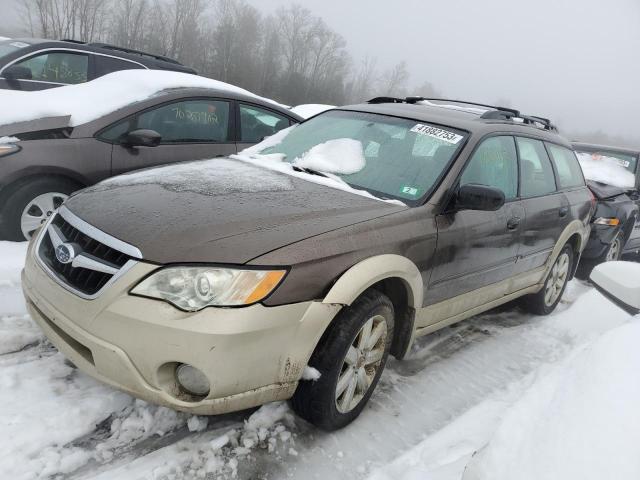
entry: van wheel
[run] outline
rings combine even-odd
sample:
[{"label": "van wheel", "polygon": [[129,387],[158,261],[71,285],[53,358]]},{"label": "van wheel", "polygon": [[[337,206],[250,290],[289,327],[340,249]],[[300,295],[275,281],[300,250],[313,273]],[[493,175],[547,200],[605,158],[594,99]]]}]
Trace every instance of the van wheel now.
[{"label": "van wheel", "polygon": [[2,220],[0,227],[0,239],[19,241],[28,240],[36,229],[61,205],[71,193],[81,188],[76,182],[63,178],[42,178],[29,179],[12,190],[0,213]]},{"label": "van wheel", "polygon": [[297,389],[291,400],[292,407],[297,414],[314,425],[328,431],[339,429],[349,424],[361,413],[377,384],[386,362],[393,339],[394,311],[393,304],[386,295],[374,290],[366,292],[350,306],[342,309],[319,343],[311,357],[309,364],[320,372],[320,378],[314,381],[300,381]]},{"label": "van wheel", "polygon": [[571,246],[567,244],[561,251],[548,274],[543,287],[538,293],[525,296],[522,300],[523,307],[532,313],[540,315],[548,315],[554,310],[560,301],[565,290],[570,277],[573,265],[573,250]]}]

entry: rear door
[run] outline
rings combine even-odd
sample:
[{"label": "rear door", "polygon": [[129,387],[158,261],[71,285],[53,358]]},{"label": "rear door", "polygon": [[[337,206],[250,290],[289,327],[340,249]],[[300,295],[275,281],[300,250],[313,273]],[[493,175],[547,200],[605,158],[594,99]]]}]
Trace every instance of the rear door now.
[{"label": "rear door", "polygon": [[[114,175],[128,171],[163,164],[225,156],[236,152],[236,145],[233,139],[235,120],[233,104],[230,100],[218,98],[199,98],[182,99],[162,104],[146,110],[121,121],[102,131],[99,135],[99,139],[114,143],[112,158],[112,170]],[[128,132],[137,129],[147,129],[156,131],[162,138],[160,145],[155,147],[129,147],[122,144],[122,138]]]},{"label": "rear door", "polygon": [[[485,139],[473,153],[460,178],[460,185],[479,184],[500,188],[505,194],[506,204],[495,212],[464,210],[442,214],[437,217],[438,235],[436,258],[429,285],[425,292],[425,303],[431,304],[505,280],[513,275],[520,239],[524,210],[518,196],[518,169],[516,149],[513,137],[501,135]],[[476,304],[468,304],[466,308],[485,303],[491,299],[477,297]],[[501,296],[504,292],[495,294]]]},{"label": "rear door", "polygon": [[516,271],[520,273],[540,267],[545,263],[556,243],[561,233],[572,219],[570,204],[565,194],[558,189],[552,164],[543,141],[527,137],[516,137],[520,169],[520,191],[525,214],[525,219]]}]

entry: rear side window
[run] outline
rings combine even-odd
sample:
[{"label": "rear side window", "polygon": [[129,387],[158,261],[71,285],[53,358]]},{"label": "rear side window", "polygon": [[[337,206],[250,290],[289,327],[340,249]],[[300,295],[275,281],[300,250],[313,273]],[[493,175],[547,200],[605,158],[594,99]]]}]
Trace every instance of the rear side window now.
[{"label": "rear side window", "polygon": [[281,130],[290,126],[290,122],[288,118],[268,110],[253,106],[241,104],[240,109],[241,137],[241,142],[246,143],[257,143]]},{"label": "rear side window", "polygon": [[558,176],[558,183],[561,188],[568,188],[581,186],[585,184],[583,173],[576,156],[574,152],[567,148],[552,144],[547,144],[550,154]]},{"label": "rear side window", "polygon": [[23,67],[30,71],[30,79],[40,81],[68,84],[76,84],[86,82],[88,74],[88,56],[84,54],[72,52],[50,52],[32,57],[15,64],[16,66]]},{"label": "rear side window", "polygon": [[125,60],[117,58],[99,55],[95,55],[95,76],[98,77],[117,71],[135,69],[144,69],[141,65]]},{"label": "rear side window", "polygon": [[518,175],[517,156],[513,136],[496,136],[486,140],[478,147],[465,169],[459,185],[477,184],[500,188],[504,193],[506,199],[513,199],[517,197]]},{"label": "rear side window", "polygon": [[520,158],[521,188],[521,197],[533,197],[548,194],[556,191],[555,177],[551,163],[542,141],[521,137],[517,137],[517,144]]}]

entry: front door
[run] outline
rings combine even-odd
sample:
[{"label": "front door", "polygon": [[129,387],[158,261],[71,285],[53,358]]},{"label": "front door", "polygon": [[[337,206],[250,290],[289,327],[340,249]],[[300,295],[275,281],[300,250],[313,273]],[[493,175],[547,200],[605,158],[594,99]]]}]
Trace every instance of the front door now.
[{"label": "front door", "polygon": [[[445,213],[437,217],[438,237],[435,263],[429,284],[425,292],[425,304],[432,304],[502,281],[513,275],[520,239],[520,230],[524,216],[524,210],[518,198],[518,167],[514,139],[510,136],[494,136],[483,141],[472,156],[460,178],[460,185],[477,184],[500,188],[505,194],[506,204],[495,212],[463,210]],[[484,299],[478,298],[478,304],[486,303]]]},{"label": "front door", "polygon": [[[213,158],[236,153],[236,145],[233,139],[233,118],[231,102],[224,100],[209,98],[185,99],[161,105],[132,116],[109,128],[101,134],[100,138],[114,143],[112,159],[112,171],[114,175],[133,170],[152,166],[183,161]],[[162,137],[160,145],[155,147],[129,147],[122,144],[120,140],[126,133],[137,129],[147,129],[156,131]]]},{"label": "front door", "polygon": [[72,84],[84,83],[89,80],[90,64],[90,56],[85,53],[73,51],[62,50],[58,51],[49,51],[38,53],[32,56],[9,65],[2,70],[1,88],[28,91],[40,90]]}]

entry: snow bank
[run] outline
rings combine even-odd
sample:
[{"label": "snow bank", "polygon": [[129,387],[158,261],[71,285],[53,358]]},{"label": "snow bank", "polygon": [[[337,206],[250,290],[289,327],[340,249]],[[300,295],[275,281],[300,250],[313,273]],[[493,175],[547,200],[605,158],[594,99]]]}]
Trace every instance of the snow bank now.
[{"label": "snow bank", "polygon": [[595,160],[590,153],[585,153],[577,152],[579,162],[581,166],[586,179],[603,183],[626,189],[632,189],[635,185],[635,176],[620,164],[618,160],[614,158],[606,156],[602,156],[599,160]]},{"label": "snow bank", "polygon": [[635,321],[612,330],[577,352],[554,372],[535,383],[522,398],[506,414],[487,447],[475,457],[467,469],[464,480],[540,480],[551,479],[582,480],[612,478],[620,480],[634,480],[640,478],[640,456],[637,449],[640,444],[640,381],[637,376],[640,369],[640,320]]},{"label": "snow bank", "polygon": [[306,119],[328,110],[336,108],[336,107],[332,105],[318,104],[303,104],[291,108],[291,111],[302,117]]},{"label": "snow bank", "polygon": [[247,95],[276,104],[274,101],[260,97],[244,89],[219,81],[195,75],[177,72],[150,70],[126,70],[109,74],[87,83],[31,92],[8,90],[0,90],[0,103],[3,107],[0,111],[0,125],[49,117],[70,115],[69,126],[76,126],[96,119],[131,104],[145,100],[164,91],[183,87],[206,88]]}]

